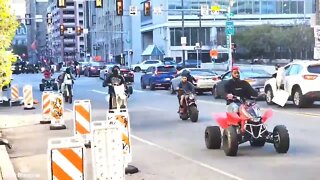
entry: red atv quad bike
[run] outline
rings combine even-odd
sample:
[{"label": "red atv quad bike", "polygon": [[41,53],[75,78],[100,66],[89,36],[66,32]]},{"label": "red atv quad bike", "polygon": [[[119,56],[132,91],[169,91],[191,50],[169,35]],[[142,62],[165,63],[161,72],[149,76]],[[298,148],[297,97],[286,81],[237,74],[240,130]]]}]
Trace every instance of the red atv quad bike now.
[{"label": "red atv quad bike", "polygon": [[[214,114],[214,118],[220,126],[208,126],[205,131],[205,141],[207,149],[220,149],[222,140],[222,146],[224,151],[227,156],[236,156],[237,154],[239,144],[249,141],[251,146],[256,146],[260,147],[265,145],[266,142],[274,145],[275,150],[279,153],[287,153],[289,148],[290,142],[289,134],[287,128],[283,125],[278,125],[274,127],[273,132],[269,132],[266,127],[266,122],[272,115],[272,110],[270,109],[266,110],[262,115],[260,109],[254,100],[253,102],[247,101],[243,101],[238,97],[234,98],[234,102],[240,104],[239,113],[231,112]],[[221,134],[220,127],[223,129],[223,134]]]}]

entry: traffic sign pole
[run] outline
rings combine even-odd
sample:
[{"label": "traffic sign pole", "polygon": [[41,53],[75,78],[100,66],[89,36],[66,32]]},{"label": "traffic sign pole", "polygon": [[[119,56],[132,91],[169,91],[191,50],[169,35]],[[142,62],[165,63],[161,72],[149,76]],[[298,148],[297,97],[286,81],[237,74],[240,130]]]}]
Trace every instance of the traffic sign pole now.
[{"label": "traffic sign pole", "polygon": [[231,15],[231,2],[230,5],[229,4],[227,14],[226,31],[227,39],[228,55],[228,63],[227,70],[231,71],[233,65],[232,60],[232,49],[231,45],[232,41],[232,36],[234,33],[234,25],[232,21],[230,21]]}]

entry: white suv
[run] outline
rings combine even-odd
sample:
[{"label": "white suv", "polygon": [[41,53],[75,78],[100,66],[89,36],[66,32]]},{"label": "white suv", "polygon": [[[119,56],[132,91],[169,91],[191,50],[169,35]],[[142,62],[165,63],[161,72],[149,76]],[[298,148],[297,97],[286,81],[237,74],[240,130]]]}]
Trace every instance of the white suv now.
[{"label": "white suv", "polygon": [[[286,91],[290,95],[288,100],[292,100],[295,106],[300,107],[304,107],[311,106],[314,101],[320,100],[320,61],[310,61],[306,60],[306,61],[293,62],[288,64],[284,67],[285,75],[280,88]],[[272,100],[273,94],[276,90],[276,79],[275,77],[265,82],[264,88],[266,95],[266,100],[267,104],[273,104]]]},{"label": "white suv", "polygon": [[144,71],[150,67],[150,66],[154,66],[163,65],[163,63],[159,60],[147,60],[145,61],[144,61],[138,64],[135,64],[131,66],[132,70],[136,71],[134,72]]}]

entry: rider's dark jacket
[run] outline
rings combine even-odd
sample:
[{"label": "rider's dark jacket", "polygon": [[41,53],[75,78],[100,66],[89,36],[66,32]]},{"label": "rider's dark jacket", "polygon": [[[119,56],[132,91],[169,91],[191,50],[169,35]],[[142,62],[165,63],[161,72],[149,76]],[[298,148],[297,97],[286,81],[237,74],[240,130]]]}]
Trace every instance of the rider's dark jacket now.
[{"label": "rider's dark jacket", "polygon": [[[238,80],[230,79],[224,86],[226,94],[231,94],[235,96],[237,96],[244,100],[246,99],[250,99],[252,97],[256,97],[258,96],[258,92],[254,90],[250,84],[246,81],[242,80]],[[227,100],[227,104],[229,104],[233,101]]]},{"label": "rider's dark jacket", "polygon": [[180,82],[178,86],[179,88],[184,90],[186,94],[187,93],[195,93],[195,88],[193,84],[190,82],[188,81],[185,83]]}]

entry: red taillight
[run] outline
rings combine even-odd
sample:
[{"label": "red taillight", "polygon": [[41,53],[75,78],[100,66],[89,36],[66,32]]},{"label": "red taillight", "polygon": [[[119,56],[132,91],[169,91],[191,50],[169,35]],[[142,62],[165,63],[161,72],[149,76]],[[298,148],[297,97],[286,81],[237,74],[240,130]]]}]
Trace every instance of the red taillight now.
[{"label": "red taillight", "polygon": [[303,78],[307,80],[313,80],[317,78],[319,76],[315,75],[303,75]]},{"label": "red taillight", "polygon": [[218,79],[218,77],[213,77],[212,79],[213,81],[217,81]]}]

